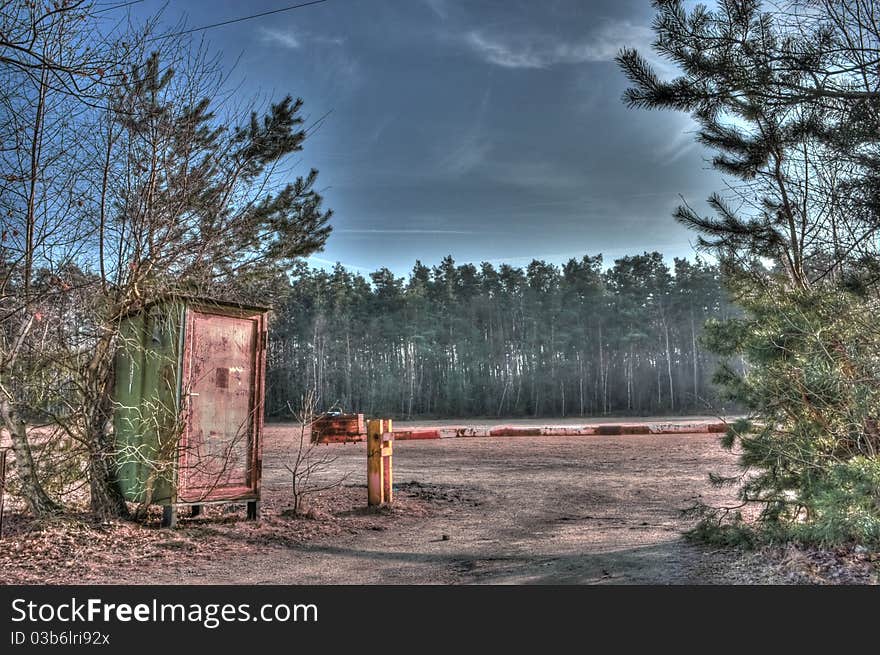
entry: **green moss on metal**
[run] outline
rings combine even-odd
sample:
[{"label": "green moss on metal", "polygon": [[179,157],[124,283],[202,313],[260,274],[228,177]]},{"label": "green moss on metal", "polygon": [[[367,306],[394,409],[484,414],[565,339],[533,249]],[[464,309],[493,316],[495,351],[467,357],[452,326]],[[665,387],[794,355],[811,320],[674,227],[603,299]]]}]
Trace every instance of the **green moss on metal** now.
[{"label": "green moss on metal", "polygon": [[180,405],[181,361],[184,308],[183,302],[171,300],[152,305],[144,312],[132,315],[123,320],[116,360],[114,428],[116,436],[118,475],[122,492],[130,502],[166,503],[175,500],[174,482],[177,459],[177,447],[181,428]]}]

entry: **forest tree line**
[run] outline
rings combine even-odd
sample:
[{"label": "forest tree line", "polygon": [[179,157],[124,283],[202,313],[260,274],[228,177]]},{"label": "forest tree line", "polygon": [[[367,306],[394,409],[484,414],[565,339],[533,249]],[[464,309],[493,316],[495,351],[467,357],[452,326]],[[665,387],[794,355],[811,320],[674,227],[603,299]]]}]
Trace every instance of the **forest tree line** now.
[{"label": "forest tree line", "polygon": [[725,319],[736,312],[726,297],[716,264],[676,258],[671,269],[658,251],[620,258],[608,269],[599,255],[572,259],[560,266],[534,259],[527,267],[460,264],[448,256],[431,268],[418,261],[407,278],[398,277],[385,267],[365,277],[337,264],[331,272],[299,265],[284,301],[278,306],[268,348],[267,413],[271,419],[289,416],[299,397],[314,388],[320,410],[338,409],[399,417],[563,417],[620,414],[671,414],[721,411],[711,380],[716,358],[701,345],[702,327],[708,319]]}]

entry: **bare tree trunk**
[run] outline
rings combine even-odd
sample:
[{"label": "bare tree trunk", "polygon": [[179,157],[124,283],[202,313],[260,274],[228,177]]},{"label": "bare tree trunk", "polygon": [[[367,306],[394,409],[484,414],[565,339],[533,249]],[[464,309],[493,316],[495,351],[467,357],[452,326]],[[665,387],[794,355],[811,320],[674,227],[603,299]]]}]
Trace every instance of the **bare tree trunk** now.
[{"label": "bare tree trunk", "polygon": [[578,359],[578,372],[579,394],[579,402],[580,416],[584,416],[584,408],[585,403],[584,392],[583,365],[583,358],[581,353],[579,350],[577,355]]},{"label": "bare tree trunk", "polygon": [[418,387],[420,390],[420,400],[419,407],[424,411],[425,404],[430,404],[430,395],[425,393],[424,376],[424,364],[420,362],[418,369]]},{"label": "bare tree trunk", "polygon": [[522,371],[519,367],[517,378],[517,390],[515,399],[514,404],[514,412],[519,405],[521,396],[522,388]]},{"label": "bare tree trunk", "polygon": [[631,411],[633,408],[633,378],[634,374],[633,363],[634,356],[632,344],[631,344],[629,355],[627,361],[625,373],[626,377],[627,397],[627,409]]},{"label": "bare tree trunk", "polygon": [[[15,459],[16,473],[21,485],[21,493],[33,515],[38,518],[60,511],[60,506],[50,498],[40,483],[27,433],[26,423],[16,407],[17,398],[4,387],[0,396],[0,416],[11,437]],[[28,169],[28,186],[26,203],[23,278],[23,311],[27,313],[33,302],[31,290],[36,242],[37,206],[37,188],[41,165],[49,71],[43,66],[41,73],[37,94],[33,128],[30,137]],[[17,359],[18,353],[33,326],[33,317],[20,323],[11,350],[0,358],[0,373],[9,370]]]},{"label": "bare tree trunk", "polygon": [[90,509],[97,516],[104,518],[128,518],[129,511],[119,486],[116,473],[115,446],[112,435],[108,434],[106,427],[112,411],[112,403],[102,403],[104,409],[101,416],[95,416],[94,420],[103,420],[103,425],[94,425],[88,437],[91,449],[89,465]]},{"label": "bare tree trunk", "polygon": [[599,365],[599,369],[602,392],[601,401],[603,415],[607,413],[607,370],[604,361],[604,356],[601,323],[598,327]]},{"label": "bare tree trunk", "polygon": [[498,408],[495,415],[500,417],[503,407],[504,402],[508,387],[506,382],[503,388],[502,387],[502,392],[499,403]]},{"label": "bare tree trunk", "polygon": [[561,396],[561,414],[564,419],[565,416],[565,387],[564,380],[560,380]]},{"label": "bare tree trunk", "polygon": [[350,332],[346,328],[346,374],[345,383],[346,405],[346,411],[353,411],[352,386],[352,368]]},{"label": "bare tree trunk", "polygon": [[88,383],[87,388],[92,396],[86,427],[86,437],[89,448],[89,466],[90,508],[95,515],[105,518],[128,518],[129,512],[118,483],[116,467],[114,436],[108,431],[113,411],[112,391],[114,379],[113,372],[113,339],[108,335],[99,340],[93,356],[84,376]]},{"label": "bare tree trunk", "polygon": [[694,399],[696,400],[699,396],[699,380],[698,376],[699,372],[699,366],[697,344],[696,339],[694,314],[692,306],[691,311],[692,345],[693,371]]},{"label": "bare tree trunk", "polygon": [[113,149],[113,126],[112,115],[108,113],[108,130],[102,170],[100,201],[98,245],[99,247],[99,261],[102,291],[105,296],[107,295],[107,277],[105,257],[105,234],[107,219],[106,213],[107,209],[108,187],[111,164],[111,160]]},{"label": "bare tree trunk", "polygon": [[[539,413],[540,403],[540,388],[537,384],[537,382],[533,380],[532,387],[534,391],[534,417],[538,417]],[[537,374],[532,377],[537,379]]]},{"label": "bare tree trunk", "polygon": [[602,375],[603,381],[603,414],[608,414],[610,408],[608,400],[608,380],[609,366],[610,366],[607,362],[604,366]]},{"label": "bare tree trunk", "polygon": [[410,419],[412,417],[414,400],[415,382],[415,345],[411,342],[409,342],[407,350],[408,354],[409,392],[407,415]]},{"label": "bare tree trunk", "polygon": [[48,70],[43,67],[38,92],[35,118],[30,147],[30,157],[29,186],[27,202],[26,231],[24,274],[24,295],[27,300],[30,293],[31,278],[33,273],[35,238],[37,190],[37,183],[43,143],[43,132],[47,86]]},{"label": "bare tree trunk", "polygon": [[657,405],[658,411],[662,405],[662,378],[659,357],[654,360],[654,365],[655,371],[657,375],[657,383],[658,401]]},{"label": "bare tree trunk", "polygon": [[673,378],[671,362],[671,356],[669,332],[668,324],[664,319],[665,348],[667,367],[670,401],[670,409],[674,411],[674,393]]},{"label": "bare tree trunk", "polygon": [[5,398],[0,398],[0,415],[6,428],[10,433],[15,459],[15,470],[21,485],[20,493],[27,504],[28,508],[35,517],[40,518],[60,511],[60,506],[50,498],[43,488],[39,481],[30,445],[27,436],[25,422],[17,413],[12,403]]}]

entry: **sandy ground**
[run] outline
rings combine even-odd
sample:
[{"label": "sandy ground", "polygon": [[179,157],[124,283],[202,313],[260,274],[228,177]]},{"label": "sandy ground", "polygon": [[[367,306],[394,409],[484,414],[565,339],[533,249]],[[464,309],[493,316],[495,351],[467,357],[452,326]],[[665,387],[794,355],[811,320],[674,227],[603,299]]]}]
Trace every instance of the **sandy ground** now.
[{"label": "sandy ground", "polygon": [[178,530],[159,529],[159,507],[145,524],[126,522],[97,523],[82,513],[39,525],[10,506],[0,547],[0,584],[94,583],[103,584],[399,584],[589,584],[876,583],[880,554],[779,549],[745,553],[690,544],[681,535],[692,524],[680,512],[700,500],[714,505],[731,501],[735,490],[711,488],[707,473],[733,474],[736,470],[735,456],[719,448],[717,434],[462,438],[395,443],[395,506],[378,510],[366,508],[366,451],[364,443],[319,445],[316,452],[336,457],[322,480],[350,476],[344,485],[313,496],[309,518],[290,515],[289,473],[283,468],[299,430],[297,425],[269,424],[265,434],[262,514],[259,523],[245,521],[242,506],[213,505],[195,519],[182,514]]},{"label": "sandy ground", "polygon": [[[426,501],[430,511],[418,516],[396,515],[365,530],[319,537],[308,542],[224,557],[220,552],[197,567],[168,565],[149,574],[151,582],[324,584],[425,583],[453,584],[598,583],[642,583],[653,584],[726,582],[731,574],[726,560],[701,547],[687,544],[680,535],[688,526],[678,512],[698,500],[724,500],[705,482],[708,470],[731,474],[735,468],[732,458],[717,446],[718,435],[481,438],[397,443],[393,459],[398,496]],[[287,481],[281,458],[291,428],[275,425],[267,428],[263,483],[268,490],[283,490]],[[338,454],[331,475],[351,471],[353,481],[365,473],[364,444],[320,446]]]}]

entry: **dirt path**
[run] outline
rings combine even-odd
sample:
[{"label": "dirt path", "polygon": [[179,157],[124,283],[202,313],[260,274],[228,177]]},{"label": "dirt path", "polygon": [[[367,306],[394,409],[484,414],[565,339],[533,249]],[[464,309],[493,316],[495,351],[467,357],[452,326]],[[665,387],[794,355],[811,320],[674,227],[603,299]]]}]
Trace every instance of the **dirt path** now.
[{"label": "dirt path", "polygon": [[[381,520],[371,529],[247,554],[218,555],[194,568],[189,564],[184,571],[172,565],[150,573],[151,583],[330,584],[469,583],[633,583],[662,584],[716,582],[723,573],[707,550],[684,542],[680,534],[687,526],[678,513],[699,497],[721,499],[706,483],[706,471],[732,472],[733,459],[718,448],[716,435],[595,436],[591,437],[485,438],[399,443],[395,449],[395,472],[400,494],[419,497],[431,504],[430,517],[395,517],[384,525]],[[364,445],[324,445],[338,450],[337,471],[352,470],[359,476],[366,465]],[[265,458],[264,484],[277,488],[286,481],[275,452],[268,451]],[[279,444],[285,428],[271,425],[266,442]]]}]

